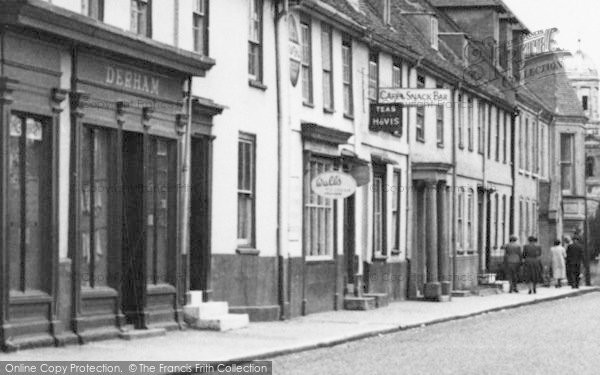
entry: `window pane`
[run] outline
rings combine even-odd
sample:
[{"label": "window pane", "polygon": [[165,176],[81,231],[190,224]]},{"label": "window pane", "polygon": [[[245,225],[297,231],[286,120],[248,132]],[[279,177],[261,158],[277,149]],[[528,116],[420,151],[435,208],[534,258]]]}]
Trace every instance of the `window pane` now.
[{"label": "window pane", "polygon": [[92,188],[91,184],[92,178],[92,171],[93,133],[92,129],[88,127],[84,127],[82,131],[81,137],[81,212],[80,219],[81,253],[81,271],[82,286],[91,286],[91,237],[91,217],[93,213],[93,207],[91,207],[92,195]]},{"label": "window pane", "polygon": [[20,144],[22,136],[24,132],[22,119],[13,115],[11,117],[8,144],[8,169],[7,218],[8,222],[7,237],[7,242],[9,259],[10,275],[10,290],[20,290],[21,262],[21,201],[22,197],[21,180],[21,167]]}]

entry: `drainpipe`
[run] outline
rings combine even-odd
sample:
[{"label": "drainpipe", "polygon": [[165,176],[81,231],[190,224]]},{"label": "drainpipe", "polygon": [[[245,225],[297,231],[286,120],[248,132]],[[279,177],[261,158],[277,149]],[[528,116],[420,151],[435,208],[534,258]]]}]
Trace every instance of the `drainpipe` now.
[{"label": "drainpipe", "polygon": [[457,183],[457,153],[456,130],[456,109],[458,92],[461,86],[459,81],[452,93],[452,101],[451,105],[452,111],[452,120],[451,118],[452,130],[451,134],[452,142],[452,190],[451,188],[452,196],[452,210],[451,239],[452,243],[451,247],[453,255],[452,260],[452,289],[457,291],[457,255],[456,238],[457,216],[456,218],[457,210],[457,199],[456,195]]},{"label": "drainpipe", "polygon": [[181,212],[180,223],[181,227],[180,236],[180,248],[181,254],[186,263],[182,265],[185,277],[184,281],[184,293],[188,292],[190,287],[189,280],[189,265],[188,248],[189,224],[190,178],[190,170],[189,165],[190,161],[191,133],[192,111],[192,77],[190,76],[187,81],[186,116],[186,127],[183,136],[182,154],[181,181],[183,187],[181,201]]},{"label": "drainpipe", "polygon": [[284,157],[289,148],[287,146],[288,129],[287,124],[287,117],[284,113],[285,106],[283,102],[284,96],[287,97],[285,78],[283,76],[285,55],[281,55],[285,48],[284,43],[288,40],[281,35],[286,23],[289,6],[288,0],[283,0],[275,3],[275,15],[274,20],[275,40],[276,74],[277,83],[276,88],[277,104],[278,140],[277,153],[278,157],[277,168],[277,232],[278,286],[278,303],[280,307],[280,319],[284,320],[289,317],[289,291],[290,285],[286,276],[289,271],[286,266],[290,256],[284,256],[284,250],[286,246],[287,238],[284,234],[286,230],[286,223],[284,210],[287,194],[283,195],[286,191],[286,185],[287,157]]}]

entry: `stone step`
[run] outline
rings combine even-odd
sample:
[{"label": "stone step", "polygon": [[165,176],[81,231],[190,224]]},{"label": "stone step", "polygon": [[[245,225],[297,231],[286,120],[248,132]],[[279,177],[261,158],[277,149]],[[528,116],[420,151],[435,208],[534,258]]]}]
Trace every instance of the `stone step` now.
[{"label": "stone step", "polygon": [[487,296],[501,294],[502,290],[494,286],[489,287],[485,286],[479,286],[479,287],[474,290],[473,289],[473,294],[479,296]]},{"label": "stone step", "polygon": [[228,314],[223,315],[205,319],[199,319],[189,325],[193,328],[200,330],[229,331],[227,330],[239,329],[248,326],[249,322],[249,318],[248,314]]},{"label": "stone step", "polygon": [[451,296],[454,297],[467,297],[472,295],[471,291],[467,290],[454,290],[451,292]]},{"label": "stone step", "polygon": [[130,329],[120,333],[119,337],[126,340],[131,340],[147,338],[157,337],[166,335],[166,330],[163,328],[153,328],[151,329]]},{"label": "stone step", "polygon": [[187,305],[196,306],[198,306],[203,303],[203,292],[201,291],[188,291],[187,294]]},{"label": "stone step", "polygon": [[344,310],[359,310],[363,311],[370,310],[376,308],[376,302],[375,298],[371,297],[357,297],[346,296],[344,299]]},{"label": "stone step", "polygon": [[183,307],[184,312],[184,316],[190,316],[196,319],[208,319],[228,314],[229,310],[228,303],[226,302],[205,302],[198,305],[187,305]]},{"label": "stone step", "polygon": [[376,308],[379,308],[384,307],[389,305],[389,297],[387,293],[366,293],[368,294],[363,294],[363,297],[371,298],[375,298],[375,304]]}]

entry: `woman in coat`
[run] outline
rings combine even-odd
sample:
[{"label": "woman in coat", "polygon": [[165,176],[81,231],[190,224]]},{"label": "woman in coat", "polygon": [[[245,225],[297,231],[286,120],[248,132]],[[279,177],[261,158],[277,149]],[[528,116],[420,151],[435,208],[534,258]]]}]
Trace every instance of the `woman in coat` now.
[{"label": "woman in coat", "polygon": [[551,249],[552,263],[552,270],[553,278],[555,279],[557,288],[561,288],[562,279],[566,279],[566,268],[565,264],[566,252],[565,248],[562,246],[561,241],[557,239],[554,241],[554,245]]},{"label": "woman in coat", "polygon": [[529,294],[537,294],[536,288],[537,284],[543,282],[542,273],[542,269],[541,257],[542,251],[540,246],[536,244],[537,242],[537,238],[531,235],[528,239],[528,244],[524,246],[523,254],[525,277],[525,281],[529,283]]}]

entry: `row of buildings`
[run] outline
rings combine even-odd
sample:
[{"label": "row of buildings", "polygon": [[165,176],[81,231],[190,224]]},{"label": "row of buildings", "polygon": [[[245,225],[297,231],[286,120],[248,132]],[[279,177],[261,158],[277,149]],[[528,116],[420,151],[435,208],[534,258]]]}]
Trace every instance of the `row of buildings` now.
[{"label": "row of buildings", "polygon": [[[562,67],[562,54],[530,42],[529,31],[501,0],[130,0],[0,0],[0,266],[0,339],[3,349],[84,341],[117,335],[125,326],[181,328],[187,290],[202,291],[206,300],[228,301],[230,312],[247,313],[252,320],[277,320],[344,307],[344,300],[370,294],[387,295],[390,299],[421,298],[445,301],[452,291],[476,288],[479,276],[494,271],[510,234],[538,236],[545,247],[564,232],[583,229],[585,184],[583,148],[586,118]],[[380,88],[442,88],[451,90],[452,106],[403,107],[400,126],[382,130],[369,127],[370,105],[378,102]],[[329,170],[347,171],[359,185],[354,195],[342,200],[323,199],[311,190],[312,177]]]}]

